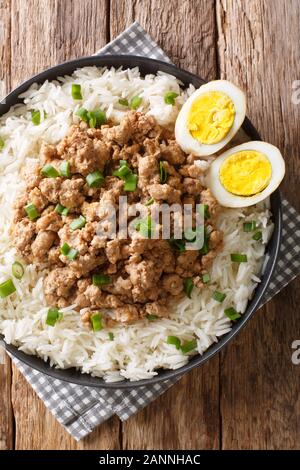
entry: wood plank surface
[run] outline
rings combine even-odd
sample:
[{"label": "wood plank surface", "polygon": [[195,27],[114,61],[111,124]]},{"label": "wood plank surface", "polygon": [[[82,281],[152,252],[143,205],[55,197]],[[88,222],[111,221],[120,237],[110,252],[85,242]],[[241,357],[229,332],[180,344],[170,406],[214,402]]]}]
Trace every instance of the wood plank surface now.
[{"label": "wood plank surface", "polygon": [[[14,424],[13,411],[11,401],[11,362],[7,355],[3,356],[3,352],[1,348],[0,355],[0,439],[0,450],[12,449],[14,445]],[[0,0],[0,99],[5,96],[10,87],[10,51],[10,19],[11,7],[10,0]]]},{"label": "wood plank surface", "polygon": [[[298,449],[300,444],[300,406],[299,395],[300,381],[299,370],[291,361],[291,343],[300,337],[299,308],[299,281],[298,279],[258,312],[239,336],[222,354],[221,365],[221,389],[222,445],[224,449],[240,448],[279,449]],[[248,100],[247,113],[265,140],[273,143],[281,149],[285,157],[287,169],[283,190],[288,199],[300,210],[299,191],[300,161],[299,156],[300,126],[300,105],[294,105],[291,100],[293,80],[299,79],[300,65],[300,31],[299,27],[300,5],[297,0],[287,1],[263,2],[256,0],[249,2],[220,0],[217,6],[219,46],[219,63],[221,77],[234,81],[246,91]]]},{"label": "wood plank surface", "polygon": [[[219,361],[217,357],[208,364],[185,377],[162,397],[132,418],[123,424],[123,447],[127,449],[142,449],[165,448],[169,449],[188,448],[202,448],[214,449],[219,447]],[[174,8],[174,2],[151,2],[145,1],[129,2],[125,0],[112,0],[110,13],[111,39],[119,34],[135,20],[139,22],[159,44],[175,64],[194,72],[207,79],[217,78],[215,8],[214,1],[192,1],[188,0],[182,1]],[[198,51],[205,50],[205,55]]]},{"label": "wood plank surface", "polygon": [[[299,0],[254,0],[247,2],[240,0],[171,0],[167,2],[160,0],[0,0],[0,95],[35,73],[65,60],[91,54],[119,34],[135,20],[139,21],[176,64],[207,79],[226,78],[238,84],[246,91],[248,100],[248,115],[263,137],[281,148],[286,158],[287,174],[284,185],[284,192],[300,212],[298,181],[299,177],[300,105],[292,104],[292,81],[300,79],[300,32],[299,28],[300,4]],[[155,449],[191,449],[278,448],[291,449],[300,448],[300,431],[299,368],[291,363],[291,342],[300,338],[300,324],[297,320],[300,284],[298,279],[288,286],[285,291],[257,313],[237,339],[227,347],[221,355],[183,378],[160,398],[123,424],[115,417],[95,430],[89,437],[78,443],[59,425],[14,366],[12,376],[9,359],[0,368],[0,449]]]}]

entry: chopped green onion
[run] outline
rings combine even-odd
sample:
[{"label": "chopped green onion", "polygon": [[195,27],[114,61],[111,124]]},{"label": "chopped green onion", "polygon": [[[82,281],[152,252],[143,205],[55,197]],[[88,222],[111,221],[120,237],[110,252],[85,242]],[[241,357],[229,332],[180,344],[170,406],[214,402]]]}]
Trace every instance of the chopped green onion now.
[{"label": "chopped green onion", "polygon": [[69,209],[67,208],[66,208],[60,204],[57,204],[55,208],[55,211],[59,214],[65,216],[69,213]]},{"label": "chopped green onion", "polygon": [[88,111],[84,108],[79,108],[75,114],[77,116],[83,121],[86,122],[88,122]]},{"label": "chopped green onion", "polygon": [[128,175],[126,178],[124,185],[124,190],[130,192],[135,191],[137,186],[138,177],[137,175],[132,173],[133,174]]},{"label": "chopped green onion", "polygon": [[101,125],[106,123],[107,121],[106,115],[104,111],[100,110],[95,110],[97,111],[91,111],[87,113],[88,123],[89,121],[89,126],[92,128],[100,127]]},{"label": "chopped green onion", "polygon": [[181,346],[181,342],[179,338],[175,336],[168,336],[167,339],[167,344],[173,345],[179,350]]},{"label": "chopped green onion", "polygon": [[59,172],[53,166],[49,164],[48,164],[44,166],[41,171],[42,175],[49,178],[55,178],[59,176]]},{"label": "chopped green onion", "polygon": [[66,256],[68,259],[72,261],[75,260],[78,255],[79,251],[73,248],[70,248],[70,249]]},{"label": "chopped green onion", "polygon": [[31,113],[31,120],[34,125],[39,125],[41,120],[41,118],[40,111],[38,110],[32,110]]},{"label": "chopped green onion", "polygon": [[40,215],[35,205],[31,203],[28,203],[24,208],[24,209],[28,216],[30,220],[34,220],[41,216]]},{"label": "chopped green onion", "polygon": [[191,278],[186,278],[188,279],[184,279],[183,285],[184,283],[184,291],[189,298],[191,298],[191,294],[194,287],[194,284],[192,279]]},{"label": "chopped green onion", "polygon": [[0,296],[1,298],[5,298],[9,296],[16,291],[16,289],[12,280],[10,279],[8,279],[8,280],[0,284]]},{"label": "chopped green onion", "polygon": [[202,276],[202,282],[205,284],[209,283],[211,278],[210,279],[210,274],[208,273],[204,273]]},{"label": "chopped green onion", "polygon": [[186,251],[185,242],[184,240],[180,239],[171,238],[169,241],[171,247],[180,253],[184,253]]},{"label": "chopped green onion", "polygon": [[226,297],[226,294],[222,293],[218,291],[215,291],[212,296],[212,298],[218,302],[222,303]]},{"label": "chopped green onion", "polygon": [[193,340],[187,341],[182,344],[180,350],[185,354],[190,352],[197,348],[197,342],[194,338]]},{"label": "chopped green onion", "polygon": [[91,316],[91,322],[93,330],[94,332],[99,331],[103,329],[102,318],[101,314],[100,313],[96,313]]},{"label": "chopped green onion", "polygon": [[132,174],[132,173],[131,169],[127,166],[127,162],[122,161],[122,164],[120,161],[120,166],[117,170],[113,172],[113,176],[120,177],[118,178],[123,179],[125,180],[128,175]]},{"label": "chopped green onion", "polygon": [[60,166],[60,172],[61,176],[66,178],[70,178],[71,176],[70,162],[68,161],[63,161]]},{"label": "chopped green onion", "polygon": [[118,102],[119,102],[120,105],[128,107],[129,105],[129,103],[127,99],[124,99],[120,98]]},{"label": "chopped green onion", "polygon": [[5,145],[5,141],[0,137],[0,150],[4,150],[3,149]]},{"label": "chopped green onion", "polygon": [[153,222],[150,215],[145,218],[146,219],[139,220],[136,226],[136,230],[138,230],[144,238],[152,238],[152,237],[154,230],[154,220]]},{"label": "chopped green onion", "polygon": [[71,248],[68,244],[69,243],[65,243],[61,246],[60,250],[63,255],[67,256]]},{"label": "chopped green onion", "polygon": [[231,256],[231,261],[239,263],[243,262],[247,262],[247,256],[246,254],[234,253],[233,253],[229,256]]},{"label": "chopped green onion", "polygon": [[15,278],[19,280],[23,277],[24,273],[24,269],[23,265],[19,262],[17,261],[13,263],[12,268],[12,273]]},{"label": "chopped green onion", "polygon": [[145,317],[150,321],[153,321],[157,319],[158,317],[158,316],[153,314],[149,314]]},{"label": "chopped green onion", "polygon": [[114,339],[114,334],[111,332],[109,332],[108,335],[110,341],[113,341]]},{"label": "chopped green onion", "polygon": [[46,320],[46,324],[50,326],[54,327],[57,321],[61,320],[63,315],[62,314],[57,308],[50,308],[48,311]]},{"label": "chopped green onion", "polygon": [[207,204],[200,204],[199,207],[199,212],[200,216],[204,219],[208,219],[210,218],[209,207]]},{"label": "chopped green onion", "polygon": [[86,222],[86,218],[84,216],[80,215],[79,218],[73,220],[70,225],[70,228],[72,231],[83,228],[85,226]]},{"label": "chopped green onion", "polygon": [[206,255],[209,251],[209,235],[207,231],[206,227],[204,227],[204,239],[202,248],[199,251],[201,255]]},{"label": "chopped green onion", "polygon": [[138,96],[134,96],[130,101],[130,107],[135,110],[139,107],[142,101],[142,98]]},{"label": "chopped green onion", "polygon": [[256,228],[256,223],[255,221],[251,221],[249,222],[245,222],[243,225],[243,231],[246,232],[251,232],[255,230]]},{"label": "chopped green onion", "polygon": [[237,319],[241,317],[241,315],[232,307],[224,310],[225,315],[232,321]]},{"label": "chopped green onion", "polygon": [[145,204],[145,206],[149,206],[153,204],[154,202],[154,198],[150,198]]},{"label": "chopped green onion", "polygon": [[72,98],[75,100],[82,100],[81,85],[79,84],[72,84]]},{"label": "chopped green onion", "polygon": [[102,274],[94,274],[92,277],[92,281],[93,285],[98,286],[108,285],[112,282],[110,277],[106,275]]},{"label": "chopped green onion", "polygon": [[252,238],[256,241],[258,241],[262,239],[262,233],[263,232],[259,231],[255,233]]},{"label": "chopped green onion", "polygon": [[163,162],[160,162],[160,181],[162,184],[166,183],[168,176],[167,170],[165,169],[164,164]]},{"label": "chopped green onion", "polygon": [[168,91],[164,96],[164,99],[165,103],[171,105],[175,105],[175,99],[178,95],[178,93],[172,91]]},{"label": "chopped green onion", "polygon": [[93,188],[97,188],[101,187],[104,182],[105,179],[103,175],[100,171],[97,170],[87,175],[86,180],[89,187]]}]

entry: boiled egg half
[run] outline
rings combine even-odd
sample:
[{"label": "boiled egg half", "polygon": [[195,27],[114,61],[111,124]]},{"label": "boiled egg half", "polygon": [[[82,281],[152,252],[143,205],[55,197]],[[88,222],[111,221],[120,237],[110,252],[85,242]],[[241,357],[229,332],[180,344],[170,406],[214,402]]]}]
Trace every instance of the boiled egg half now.
[{"label": "boiled egg half", "polygon": [[285,173],[285,162],[278,148],[268,143],[260,141],[252,141],[237,146],[226,151],[215,159],[210,166],[208,173],[206,182],[212,193],[221,205],[227,207],[245,207],[253,205],[263,200],[276,190],[283,178]]},{"label": "boiled egg half", "polygon": [[192,153],[197,156],[208,156],[217,152],[223,148],[234,136],[241,126],[244,120],[246,112],[246,101],[245,94],[237,87],[231,83],[225,80],[216,80],[208,83],[202,86],[193,93],[184,104],[178,115],[175,126],[175,134],[176,140],[182,149],[187,153]]}]

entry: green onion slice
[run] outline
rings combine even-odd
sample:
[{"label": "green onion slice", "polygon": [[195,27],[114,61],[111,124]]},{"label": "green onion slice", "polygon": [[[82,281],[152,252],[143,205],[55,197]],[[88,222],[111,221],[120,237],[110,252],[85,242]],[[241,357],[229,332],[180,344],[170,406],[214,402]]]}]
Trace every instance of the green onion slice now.
[{"label": "green onion slice", "polygon": [[28,203],[24,208],[24,209],[28,216],[30,220],[34,220],[41,216],[40,215],[35,205],[31,203]]},{"label": "green onion slice", "polygon": [[259,231],[255,233],[252,238],[256,241],[260,241],[262,238],[262,233],[263,232]]},{"label": "green onion slice", "polygon": [[241,317],[241,315],[232,307],[224,310],[225,315],[232,321],[237,319]]},{"label": "green onion slice", "polygon": [[114,334],[111,332],[109,332],[108,335],[110,341],[113,341],[114,339]]},{"label": "green onion slice", "polygon": [[167,170],[166,170],[163,162],[160,162],[160,181],[162,184],[166,183],[168,176]]},{"label": "green onion slice", "polygon": [[39,125],[41,121],[41,115],[39,110],[32,110],[31,113],[31,120],[34,125]]},{"label": "green onion slice", "polygon": [[199,204],[199,212],[200,216],[204,219],[208,219],[210,218],[209,207],[207,204]]},{"label": "green onion slice", "polygon": [[19,280],[23,277],[25,271],[23,265],[19,262],[17,261],[13,263],[12,268],[12,273],[15,278]]},{"label": "green onion slice", "polygon": [[155,198],[150,198],[145,204],[145,206],[149,206],[153,204],[155,202],[154,199]]},{"label": "green onion slice", "polygon": [[136,226],[136,230],[138,230],[144,238],[152,238],[152,237],[154,230],[154,220],[153,222],[150,215],[143,219],[139,220]]},{"label": "green onion slice", "polygon": [[10,279],[9,279],[4,282],[0,284],[0,296],[1,298],[5,298],[9,296],[15,292],[16,290],[16,289],[12,280]]},{"label": "green onion slice", "polygon": [[233,253],[229,256],[231,256],[231,261],[239,263],[246,262],[247,262],[247,256],[246,254],[234,253]]},{"label": "green onion slice", "polygon": [[131,169],[127,166],[127,161],[124,165],[124,162],[117,170],[113,172],[113,176],[115,176],[121,179],[126,180],[126,177],[132,173]]},{"label": "green onion slice", "polygon": [[79,251],[73,248],[70,248],[70,249],[67,254],[66,257],[70,260],[72,261],[76,259],[78,255]]},{"label": "green onion slice", "polygon": [[102,110],[94,110],[96,111],[91,111],[87,113],[88,123],[89,121],[89,126],[92,128],[100,127],[101,125],[106,123],[107,121],[106,113]]},{"label": "green onion slice", "polygon": [[41,171],[42,175],[49,178],[55,178],[59,176],[59,172],[53,166],[49,164],[48,164],[44,166]]},{"label": "green onion slice", "polygon": [[184,285],[184,291],[189,298],[191,298],[191,294],[194,287],[194,284],[192,279],[190,278],[186,278],[183,283]]},{"label": "green onion slice", "polygon": [[91,322],[93,330],[94,332],[99,331],[103,329],[102,319],[102,315],[100,313],[96,313],[91,316]]},{"label": "green onion slice", "polygon": [[181,342],[179,338],[175,336],[168,336],[167,339],[167,344],[173,345],[179,350],[181,346]]},{"label": "green onion slice", "polygon": [[72,92],[72,98],[75,100],[82,100],[81,85],[79,84],[72,84],[72,89],[71,94]]},{"label": "green onion slice", "polygon": [[79,108],[75,114],[77,116],[83,121],[86,122],[88,122],[88,111],[84,108]]},{"label": "green onion slice", "polygon": [[205,273],[203,274],[202,275],[202,282],[205,284],[209,283],[211,279],[210,276],[210,274],[209,273]]},{"label": "green onion slice", "polygon": [[70,178],[71,176],[70,162],[68,161],[63,161],[60,166],[60,172],[61,176],[66,178]]},{"label": "green onion slice", "polygon": [[104,182],[105,179],[103,175],[100,171],[97,170],[87,175],[86,180],[89,187],[93,188],[97,188],[101,187]]},{"label": "green onion slice", "polygon": [[134,96],[130,101],[130,107],[135,110],[139,107],[142,101],[142,98],[138,96]]},{"label": "green onion slice", "polygon": [[164,99],[165,103],[171,105],[175,105],[175,99],[178,95],[178,93],[172,91],[168,91],[164,96]]},{"label": "green onion slice", "polygon": [[204,227],[204,240],[202,248],[199,251],[201,255],[206,255],[209,251],[209,235],[207,231],[206,227]]},{"label": "green onion slice", "polygon": [[69,212],[69,209],[65,207],[60,204],[57,204],[55,208],[55,210],[58,214],[66,216]]},{"label": "green onion slice", "polygon": [[155,321],[158,317],[157,315],[151,314],[147,314],[146,318],[150,321]]},{"label": "green onion slice", "polygon": [[243,225],[243,231],[246,232],[251,232],[255,230],[256,228],[256,221],[248,221],[250,222],[245,222]]},{"label": "green onion slice", "polygon": [[61,312],[56,308],[50,308],[48,311],[46,321],[46,325],[54,327],[56,323],[56,322],[61,320],[63,316]]},{"label": "green onion slice", "polygon": [[212,298],[218,302],[222,303],[226,297],[226,294],[222,293],[218,291],[215,291],[212,296]]},{"label": "green onion slice", "polygon": [[66,256],[69,252],[71,248],[68,244],[69,243],[65,243],[61,246],[60,250],[62,254]]},{"label": "green onion slice", "polygon": [[195,339],[188,341],[184,342],[181,346],[181,351],[185,354],[190,352],[197,348],[197,341]]},{"label": "green onion slice", "polygon": [[83,228],[85,226],[86,222],[86,218],[84,216],[80,215],[79,218],[73,220],[70,225],[70,228],[72,231]]},{"label": "green onion slice", "polygon": [[127,99],[120,98],[118,101],[120,105],[128,107],[129,105],[129,103]]},{"label": "green onion slice", "polygon": [[94,274],[92,277],[92,281],[93,285],[98,286],[102,286],[111,284],[111,279],[108,275],[100,274]]},{"label": "green onion slice", "polygon": [[4,142],[3,138],[0,137],[0,150],[4,150],[3,149],[5,145],[5,140]]},{"label": "green onion slice", "polygon": [[126,177],[124,184],[124,190],[128,192],[132,192],[136,190],[138,180],[138,176],[137,175],[132,173]]}]

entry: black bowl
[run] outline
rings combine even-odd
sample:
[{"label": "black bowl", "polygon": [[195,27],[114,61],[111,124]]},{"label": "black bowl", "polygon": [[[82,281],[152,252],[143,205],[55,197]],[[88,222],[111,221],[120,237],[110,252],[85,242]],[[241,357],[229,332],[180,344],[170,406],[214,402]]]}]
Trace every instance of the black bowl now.
[{"label": "black bowl", "polygon": [[[267,288],[275,268],[280,248],[282,225],[282,208],[280,194],[278,190],[271,195],[271,207],[275,229],[266,250],[266,265],[261,278],[261,282],[256,289],[254,295],[241,319],[233,326],[232,330],[221,338],[218,343],[211,346],[202,356],[196,355],[184,366],[175,370],[159,370],[157,376],[147,379],[131,382],[127,380],[115,383],[107,383],[102,379],[83,374],[73,368],[62,370],[51,367],[48,363],[37,357],[25,354],[12,345],[5,344],[7,351],[15,357],[35,369],[52,377],[68,382],[87,386],[111,388],[133,388],[152,384],[181,375],[202,364],[219,352],[227,343],[231,341],[244,326],[257,309]],[[142,75],[162,71],[175,76],[182,81],[185,86],[192,84],[197,88],[206,82],[200,78],[173,65],[147,58],[132,56],[109,56],[93,56],[67,62],[44,71],[23,83],[6,97],[5,102],[0,102],[0,116],[8,111],[10,107],[22,101],[18,97],[34,83],[42,84],[46,80],[54,80],[58,77],[72,74],[75,69],[87,66],[109,66],[131,68],[138,66]],[[254,140],[260,140],[260,136],[247,117],[242,125],[245,132]]]}]

